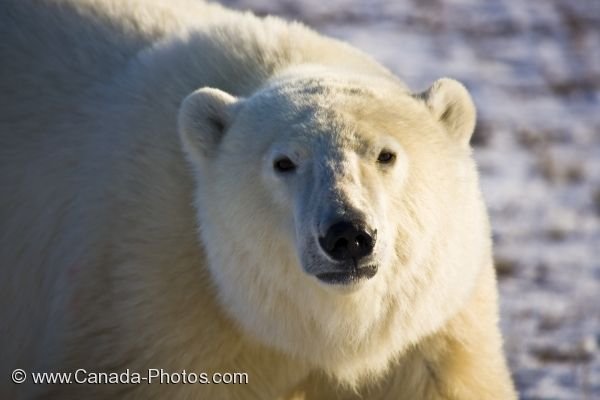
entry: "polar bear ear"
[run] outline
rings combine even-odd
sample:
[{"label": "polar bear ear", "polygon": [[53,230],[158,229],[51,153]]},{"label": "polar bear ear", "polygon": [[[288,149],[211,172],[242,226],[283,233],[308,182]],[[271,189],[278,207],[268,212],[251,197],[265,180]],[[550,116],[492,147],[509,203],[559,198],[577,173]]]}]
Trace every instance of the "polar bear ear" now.
[{"label": "polar bear ear", "polygon": [[237,98],[221,90],[212,88],[203,88],[193,92],[184,99],[180,107],[178,117],[178,129],[184,150],[192,156],[203,158],[211,155],[217,147],[222,137],[233,119]]},{"label": "polar bear ear", "polygon": [[423,99],[435,118],[443,125],[450,136],[462,145],[467,146],[475,128],[476,112],[472,99],[465,87],[457,81],[449,78],[443,78],[434,82],[430,88],[417,96]]}]

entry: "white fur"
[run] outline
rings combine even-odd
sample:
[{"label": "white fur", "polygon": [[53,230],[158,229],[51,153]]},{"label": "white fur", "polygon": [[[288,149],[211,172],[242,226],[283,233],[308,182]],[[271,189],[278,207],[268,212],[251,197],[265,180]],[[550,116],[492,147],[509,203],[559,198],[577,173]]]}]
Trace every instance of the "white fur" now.
[{"label": "white fur", "polygon": [[[286,394],[312,371],[320,371],[356,389],[391,371],[391,365],[418,365],[407,356],[432,337],[452,331],[453,321],[489,302],[490,323],[485,328],[498,389],[513,396],[497,337],[495,291],[492,275],[489,228],[468,143],[475,122],[474,108],[466,90],[453,80],[439,80],[423,95],[413,95],[396,77],[364,54],[340,42],[319,35],[301,25],[269,17],[263,19],[195,1],[46,0],[41,2],[9,0],[1,4],[0,24],[6,32],[0,45],[0,116],[1,248],[0,291],[11,299],[2,303],[0,339],[9,346],[0,363],[0,374],[5,377],[16,367],[32,370],[163,368],[173,371],[247,371],[250,375],[250,386],[197,385],[110,387],[0,385],[0,398],[27,398],[42,394],[59,398],[137,397],[142,398],[275,398]],[[380,267],[375,277],[344,288],[323,284],[312,275],[329,262],[314,240],[323,233],[331,215],[359,215],[379,233],[372,261]],[[273,172],[274,157],[288,155],[299,167],[288,177]],[[397,154],[392,166],[377,164],[378,153],[385,148]],[[483,301],[472,303],[481,285]],[[429,352],[418,352],[437,368]]]}]

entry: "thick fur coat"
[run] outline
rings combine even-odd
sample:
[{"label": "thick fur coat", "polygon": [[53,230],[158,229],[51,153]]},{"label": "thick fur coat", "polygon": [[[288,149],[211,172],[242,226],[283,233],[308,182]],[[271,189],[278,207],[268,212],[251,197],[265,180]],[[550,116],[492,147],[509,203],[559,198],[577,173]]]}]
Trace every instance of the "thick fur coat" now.
[{"label": "thick fur coat", "polygon": [[[238,12],[193,0],[5,0],[0,5],[0,277],[1,398],[242,399],[515,399],[515,395],[502,352],[489,226],[468,142],[475,124],[475,110],[465,87],[450,79],[441,79],[423,93],[411,93],[400,80],[365,54],[341,42],[321,36],[300,24]],[[30,371],[144,371],[151,367],[178,372],[248,372],[247,385],[16,385],[7,380],[15,367]],[[353,269],[340,284],[340,263],[328,256],[321,242],[333,220],[358,220],[370,229],[372,246],[363,270],[355,257]]]}]

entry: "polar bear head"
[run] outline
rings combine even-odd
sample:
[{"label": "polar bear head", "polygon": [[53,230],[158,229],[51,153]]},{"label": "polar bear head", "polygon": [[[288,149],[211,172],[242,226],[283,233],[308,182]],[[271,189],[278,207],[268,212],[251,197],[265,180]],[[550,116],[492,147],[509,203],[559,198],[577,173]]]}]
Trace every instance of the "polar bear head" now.
[{"label": "polar bear head", "polygon": [[439,79],[425,93],[411,94],[401,83],[386,78],[350,75],[305,67],[279,75],[247,98],[238,98],[217,89],[203,88],[186,97],[179,112],[179,131],[185,153],[193,166],[196,182],[196,205],[200,236],[223,307],[245,331],[264,343],[328,371],[351,384],[362,375],[383,370],[391,358],[416,340],[438,328],[463,301],[475,278],[481,241],[487,241],[484,212],[479,199],[477,179],[468,144],[474,128],[475,110],[466,89],[454,80]]}]

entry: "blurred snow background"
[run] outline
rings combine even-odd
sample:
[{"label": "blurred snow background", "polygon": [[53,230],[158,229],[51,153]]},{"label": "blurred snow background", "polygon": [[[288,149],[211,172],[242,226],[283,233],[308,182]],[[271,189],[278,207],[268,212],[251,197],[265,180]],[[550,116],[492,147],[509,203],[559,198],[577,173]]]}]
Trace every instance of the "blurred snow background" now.
[{"label": "blurred snow background", "polygon": [[473,142],[482,177],[482,187],[491,212],[501,293],[502,326],[510,365],[522,399],[600,399],[600,0],[403,0],[281,0],[221,0],[230,7],[252,10],[258,14],[274,14],[301,21],[325,34],[343,39],[371,54],[401,77],[416,91],[424,90],[439,76],[455,77],[467,85],[479,109],[478,127]]}]

